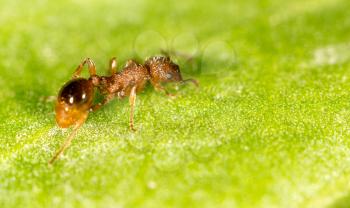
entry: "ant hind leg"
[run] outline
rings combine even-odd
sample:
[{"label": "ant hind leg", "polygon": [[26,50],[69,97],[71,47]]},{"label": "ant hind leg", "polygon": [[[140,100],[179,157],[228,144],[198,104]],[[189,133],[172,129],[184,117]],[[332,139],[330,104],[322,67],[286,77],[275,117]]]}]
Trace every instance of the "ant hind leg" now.
[{"label": "ant hind leg", "polygon": [[78,129],[80,128],[87,118],[88,116],[88,114],[85,114],[75,125],[71,133],[67,138],[63,144],[58,150],[52,158],[48,163],[50,165],[52,165],[59,157],[71,144],[71,143],[74,138],[76,134]]},{"label": "ant hind leg", "polygon": [[79,64],[74,73],[72,77],[73,79],[76,78],[80,77],[81,72],[85,65],[86,63],[88,66],[88,68],[90,76],[95,75],[96,75],[96,68],[94,62],[89,58],[87,58]]}]

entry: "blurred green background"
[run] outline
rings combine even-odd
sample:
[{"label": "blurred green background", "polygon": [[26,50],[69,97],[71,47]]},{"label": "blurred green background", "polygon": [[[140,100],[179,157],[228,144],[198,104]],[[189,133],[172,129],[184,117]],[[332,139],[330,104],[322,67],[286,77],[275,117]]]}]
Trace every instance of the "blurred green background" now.
[{"label": "blurred green background", "polygon": [[[0,1],[0,207],[302,207],[350,207],[350,102],[350,69],[350,2],[346,0],[304,0],[284,1],[273,0],[195,1],[124,1],[100,0],[48,1],[44,0],[24,1]],[[193,77],[200,81],[200,89],[189,86],[182,86],[176,99],[170,99],[149,87],[138,97],[135,117],[137,133],[128,131],[129,106],[127,100],[115,100],[96,113],[92,113],[63,157],[50,169],[46,163],[70,132],[57,127],[54,120],[54,102],[49,96],[55,96],[62,85],[69,80],[76,66],[86,57],[90,57],[96,62],[98,74],[107,74],[108,59],[116,55],[120,69],[129,58],[140,60],[159,53],[162,49],[193,57],[192,62],[177,54],[172,57],[179,64],[185,78]]]}]

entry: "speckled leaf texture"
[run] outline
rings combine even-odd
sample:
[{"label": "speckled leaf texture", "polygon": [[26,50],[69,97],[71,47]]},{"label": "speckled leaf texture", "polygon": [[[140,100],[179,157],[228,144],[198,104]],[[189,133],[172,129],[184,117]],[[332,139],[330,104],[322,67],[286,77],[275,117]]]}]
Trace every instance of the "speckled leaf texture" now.
[{"label": "speckled leaf texture", "polygon": [[[0,207],[66,207],[206,207],[251,208],[350,207],[350,2],[346,0],[306,0],[283,1],[278,0],[160,1],[83,0],[63,1],[36,0],[32,1],[0,1]],[[178,95],[174,100],[148,86],[136,99],[135,123],[136,133],[128,130],[129,104],[127,99],[121,100],[116,99],[98,111],[90,114],[85,124],[79,130],[69,149],[53,166],[48,167],[47,162],[71,131],[59,129],[55,122],[55,98],[61,86],[69,80],[76,67],[84,58],[89,57],[95,61],[98,75],[108,75],[108,59],[117,56],[119,71],[129,58],[141,61],[150,56],[160,54],[162,50],[169,52],[175,62],[179,64],[184,78],[197,78],[201,86],[182,85],[176,90],[173,85],[165,86]],[[96,93],[96,101],[102,97]]]}]

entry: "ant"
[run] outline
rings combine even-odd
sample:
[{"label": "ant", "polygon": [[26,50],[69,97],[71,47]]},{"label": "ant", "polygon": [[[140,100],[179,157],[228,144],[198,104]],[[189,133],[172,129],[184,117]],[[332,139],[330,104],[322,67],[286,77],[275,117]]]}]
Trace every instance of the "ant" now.
[{"label": "ant", "polygon": [[[147,59],[144,64],[140,64],[133,60],[129,60],[121,71],[117,73],[117,62],[115,57],[110,60],[109,64],[110,76],[100,76],[96,74],[96,68],[94,63],[89,57],[81,62],[73,74],[72,79],[65,84],[59,92],[57,99],[55,108],[56,116],[56,122],[60,128],[66,128],[73,127],[73,131],[49,162],[51,165],[69,146],[77,131],[87,119],[89,112],[95,111],[103,106],[116,97],[120,99],[129,96],[130,112],[130,117],[129,124],[130,130],[135,131],[134,126],[134,111],[136,98],[136,94],[142,91],[149,80],[157,91],[162,91],[171,98],[175,96],[168,92],[161,84],[169,82],[182,83],[191,82],[198,87],[198,81],[194,79],[183,80],[178,65],[171,61],[169,57],[155,56]],[[94,89],[97,88],[104,98],[101,103],[93,104]],[[87,65],[90,77],[87,79],[79,77],[85,65]]]}]

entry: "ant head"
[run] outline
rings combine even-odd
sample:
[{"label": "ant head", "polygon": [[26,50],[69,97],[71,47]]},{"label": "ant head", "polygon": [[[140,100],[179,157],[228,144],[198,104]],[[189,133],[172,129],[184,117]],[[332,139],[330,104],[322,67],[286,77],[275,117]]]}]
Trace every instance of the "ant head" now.
[{"label": "ant head", "polygon": [[169,57],[158,56],[154,56],[146,60],[145,65],[150,71],[152,77],[156,79],[160,82],[177,82],[182,81],[182,77],[179,68],[179,66],[173,62],[171,60]]},{"label": "ant head", "polygon": [[61,89],[58,95],[55,111],[56,111],[56,121],[59,127],[63,128],[67,128],[81,121],[84,116],[85,118],[88,114],[92,104],[94,89],[92,82],[86,79],[81,78],[71,80],[64,85]]},{"label": "ant head", "polygon": [[182,77],[180,71],[179,66],[173,62],[168,58],[167,58],[165,62],[162,64],[164,64],[163,66],[166,78],[167,81],[172,82],[177,82],[182,80]]}]

